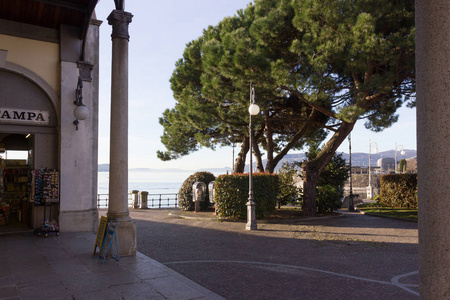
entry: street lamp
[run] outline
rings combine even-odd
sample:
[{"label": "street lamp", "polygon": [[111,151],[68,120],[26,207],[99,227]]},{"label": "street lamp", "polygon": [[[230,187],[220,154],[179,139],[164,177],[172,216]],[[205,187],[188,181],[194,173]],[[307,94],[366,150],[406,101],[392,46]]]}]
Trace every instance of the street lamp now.
[{"label": "street lamp", "polygon": [[232,148],[232,173],[234,173],[234,172],[235,158],[234,160],[235,154],[234,149],[236,145],[235,144],[233,141]]},{"label": "street lamp", "polygon": [[252,115],[257,115],[260,110],[259,106],[254,103],[255,92],[253,84],[250,84],[250,105],[248,110],[250,115],[249,122],[249,139],[250,149],[249,154],[250,152],[249,167],[249,196],[247,204],[247,219],[246,230],[256,230],[257,228],[256,220],[255,205],[253,193],[253,186],[252,163],[252,141],[253,143]]},{"label": "street lamp", "polygon": [[354,211],[353,195],[352,184],[352,170],[351,151],[351,134],[350,132],[348,136],[349,148],[349,159],[350,177],[350,182],[349,180],[350,186],[350,193],[349,198],[348,211]]},{"label": "street lamp", "polygon": [[368,189],[369,199],[372,199],[373,195],[373,189],[371,181],[371,151],[372,145],[375,145],[375,153],[378,153],[378,149],[377,144],[376,142],[371,142],[370,138],[369,140],[369,182]]},{"label": "street lamp", "polygon": [[89,112],[88,108],[84,105],[82,101],[83,97],[82,95],[83,85],[81,78],[78,78],[77,89],[76,87],[75,94],[75,99],[74,103],[76,106],[73,112],[74,115],[76,119],[72,123],[76,126],[76,130],[78,130],[79,120],[84,120],[89,116]]},{"label": "street lamp", "polygon": [[401,155],[405,155],[404,147],[401,145],[397,145],[397,143],[395,143],[395,164],[394,169],[396,174],[397,172],[397,149],[400,148],[401,150]]}]

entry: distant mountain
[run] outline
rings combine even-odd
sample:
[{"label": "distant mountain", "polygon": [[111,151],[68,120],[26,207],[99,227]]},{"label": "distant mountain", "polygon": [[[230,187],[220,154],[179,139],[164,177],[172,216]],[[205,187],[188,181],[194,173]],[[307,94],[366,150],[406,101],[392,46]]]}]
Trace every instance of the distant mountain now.
[{"label": "distant mountain", "polygon": [[[369,153],[352,153],[352,166],[369,166]],[[378,159],[383,158],[395,158],[395,150],[389,150],[383,152],[375,153],[371,153],[371,165],[376,166]],[[397,159],[398,163],[401,159],[406,159],[417,156],[417,150],[413,150],[405,149],[405,154],[401,156],[401,151],[397,151]],[[343,157],[348,163],[349,159],[349,154],[343,152]]]},{"label": "distant mountain", "polygon": [[[224,167],[222,168],[212,168],[193,170],[188,170],[172,168],[163,169],[141,168],[133,168],[129,169],[129,171],[150,172],[157,172],[161,171],[168,172],[191,172],[193,173],[201,171],[205,171],[210,172],[214,174],[226,174],[227,172],[231,173],[232,169],[229,167]],[[109,172],[109,164],[99,164],[98,167],[98,172]]]},{"label": "distant mountain", "polygon": [[98,167],[98,172],[109,172],[109,164],[99,164]]},{"label": "distant mountain", "polygon": [[[352,166],[369,166],[369,154],[367,153],[355,152],[357,153],[352,153]],[[277,172],[284,162],[294,163],[292,162],[300,162],[305,161],[306,157],[305,153],[298,153],[296,154],[287,154],[278,164],[275,169]],[[389,150],[383,152],[375,153],[371,153],[370,158],[371,162],[371,166],[376,166],[378,159],[383,158],[395,158],[395,150]],[[405,149],[405,154],[401,155],[401,151],[397,151],[397,158],[398,162],[402,159],[406,159],[414,157],[417,155],[417,151],[413,150]],[[342,153],[342,157],[349,163],[349,153]],[[256,170],[256,162],[253,162],[253,169]],[[245,172],[249,171],[248,165],[245,166]],[[267,161],[268,160],[264,159],[262,164],[266,165]]]},{"label": "distant mountain", "polygon": [[210,172],[214,174],[226,174],[227,172],[230,173],[232,172],[232,168],[228,167],[225,167],[221,168],[216,168],[200,169],[196,171],[205,171]]},{"label": "distant mountain", "polygon": [[[233,172],[231,167],[224,167],[222,168],[213,168],[194,170],[170,169],[161,169],[139,168],[131,169],[129,170],[144,171],[153,171],[176,172],[187,172],[191,171],[193,173],[199,171],[207,171],[216,174],[224,174]],[[301,162],[306,159],[305,153],[295,153],[291,154],[287,154],[277,165],[275,170],[277,172],[284,162],[294,163],[292,162]],[[369,154],[367,153],[355,152],[357,153],[352,153],[352,165],[364,167],[369,165]],[[371,154],[371,166],[376,166],[378,158],[395,158],[395,150],[389,150],[384,152],[374,153]],[[408,159],[417,156],[417,151],[415,150],[405,149],[405,154],[401,155],[401,151],[397,151],[397,158],[398,162],[402,159]],[[109,172],[109,164],[98,164],[98,172]],[[343,158],[349,163],[349,153],[342,153]],[[256,171],[256,162],[253,160],[253,170]],[[264,167],[268,161],[265,158],[263,161]],[[245,172],[249,171],[248,165],[246,165]]]}]

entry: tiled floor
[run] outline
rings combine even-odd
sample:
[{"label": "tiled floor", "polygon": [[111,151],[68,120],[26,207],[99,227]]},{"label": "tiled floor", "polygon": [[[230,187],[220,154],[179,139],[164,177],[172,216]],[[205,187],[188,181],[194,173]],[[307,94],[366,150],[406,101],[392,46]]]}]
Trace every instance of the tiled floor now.
[{"label": "tiled floor", "polygon": [[103,263],[92,255],[96,237],[94,233],[63,233],[58,237],[51,235],[47,238],[35,236],[31,233],[0,236],[0,299],[31,299],[35,300],[44,299],[167,299],[223,299],[218,296],[161,264],[140,253],[135,257],[121,257],[119,262],[109,258]]}]

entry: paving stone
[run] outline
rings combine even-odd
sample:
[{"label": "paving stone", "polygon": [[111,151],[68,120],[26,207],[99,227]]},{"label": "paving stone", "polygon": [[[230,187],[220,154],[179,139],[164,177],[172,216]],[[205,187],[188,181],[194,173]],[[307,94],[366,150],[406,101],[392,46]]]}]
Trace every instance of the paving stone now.
[{"label": "paving stone", "polygon": [[19,296],[18,293],[17,288],[14,286],[10,286],[8,287],[0,287],[0,299],[5,299],[16,298]]},{"label": "paving stone", "polygon": [[45,284],[24,287],[17,290],[21,299],[26,300],[44,300],[49,299],[72,300],[71,296],[62,284],[55,282],[50,281],[49,283]]},{"label": "paving stone", "polygon": [[171,299],[176,299],[174,298],[168,298],[161,295],[160,291],[155,290],[154,288],[147,284],[137,283],[130,284],[122,284],[109,287],[116,292],[120,296],[126,299],[134,299],[138,300],[143,299],[141,300],[148,299],[156,300]]},{"label": "paving stone", "polygon": [[287,222],[258,222],[258,231],[245,231],[245,222],[223,222],[211,221],[210,217],[190,219],[172,218],[168,216],[170,210],[162,211],[153,210],[137,213],[138,250],[211,291],[227,299],[411,299],[418,299],[418,275],[402,277],[398,284],[393,284],[392,279],[418,270],[418,236],[417,223],[372,217],[343,211],[341,217],[334,217],[299,219]]},{"label": "paving stone", "polygon": [[124,298],[112,290],[108,288],[97,291],[91,292],[86,292],[81,290],[76,293],[72,293],[73,300],[98,300],[102,299],[115,300],[124,300]]}]

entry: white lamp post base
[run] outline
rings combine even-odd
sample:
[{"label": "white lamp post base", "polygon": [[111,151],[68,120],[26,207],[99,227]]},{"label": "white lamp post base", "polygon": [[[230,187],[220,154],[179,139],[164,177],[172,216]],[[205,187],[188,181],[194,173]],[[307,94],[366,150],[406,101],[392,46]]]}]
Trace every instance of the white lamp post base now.
[{"label": "white lamp post base", "polygon": [[257,230],[257,227],[255,213],[255,203],[250,201],[246,203],[247,207],[247,219],[246,230]]}]

